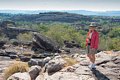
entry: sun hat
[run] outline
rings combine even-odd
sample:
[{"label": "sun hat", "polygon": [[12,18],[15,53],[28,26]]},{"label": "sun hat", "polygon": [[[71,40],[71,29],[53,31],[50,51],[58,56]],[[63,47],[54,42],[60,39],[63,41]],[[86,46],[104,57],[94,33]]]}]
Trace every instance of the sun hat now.
[{"label": "sun hat", "polygon": [[97,23],[95,22],[91,22],[89,26],[92,27],[97,27]]}]

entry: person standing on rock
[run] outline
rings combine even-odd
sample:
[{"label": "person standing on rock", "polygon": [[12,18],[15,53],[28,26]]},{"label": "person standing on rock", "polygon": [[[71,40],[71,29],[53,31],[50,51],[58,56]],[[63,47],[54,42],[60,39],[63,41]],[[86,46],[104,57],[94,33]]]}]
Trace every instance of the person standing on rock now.
[{"label": "person standing on rock", "polygon": [[96,30],[97,24],[95,22],[91,22],[91,25],[90,23],[88,34],[87,32],[86,45],[87,55],[91,63],[90,63],[88,67],[91,69],[95,69],[95,55],[97,52],[99,40],[99,34]]}]

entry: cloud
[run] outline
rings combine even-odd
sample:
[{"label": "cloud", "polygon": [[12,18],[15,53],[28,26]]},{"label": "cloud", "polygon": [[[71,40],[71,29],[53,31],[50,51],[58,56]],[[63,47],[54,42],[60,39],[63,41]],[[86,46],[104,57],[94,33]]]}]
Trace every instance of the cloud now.
[{"label": "cloud", "polygon": [[0,9],[16,9],[21,10],[19,9],[28,10],[79,10],[77,9],[86,10],[98,11],[113,10],[120,10],[120,0],[0,0]]}]

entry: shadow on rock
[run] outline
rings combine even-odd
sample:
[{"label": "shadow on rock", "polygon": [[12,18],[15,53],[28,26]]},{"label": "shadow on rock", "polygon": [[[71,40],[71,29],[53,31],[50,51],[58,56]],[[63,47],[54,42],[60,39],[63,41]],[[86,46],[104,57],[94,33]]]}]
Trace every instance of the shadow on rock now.
[{"label": "shadow on rock", "polygon": [[92,72],[95,76],[97,80],[111,80],[107,77],[102,73],[98,70],[97,69],[93,69],[91,70]]}]

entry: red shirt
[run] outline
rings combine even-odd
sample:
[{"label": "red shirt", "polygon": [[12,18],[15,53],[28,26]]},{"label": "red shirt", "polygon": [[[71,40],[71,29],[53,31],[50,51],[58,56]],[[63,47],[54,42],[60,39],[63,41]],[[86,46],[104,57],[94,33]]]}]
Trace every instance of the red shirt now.
[{"label": "red shirt", "polygon": [[[99,33],[95,30],[92,34],[90,45],[91,48],[98,49],[99,39]],[[86,46],[88,46],[88,38],[86,38]],[[90,32],[88,32],[87,37],[89,36]]]}]

